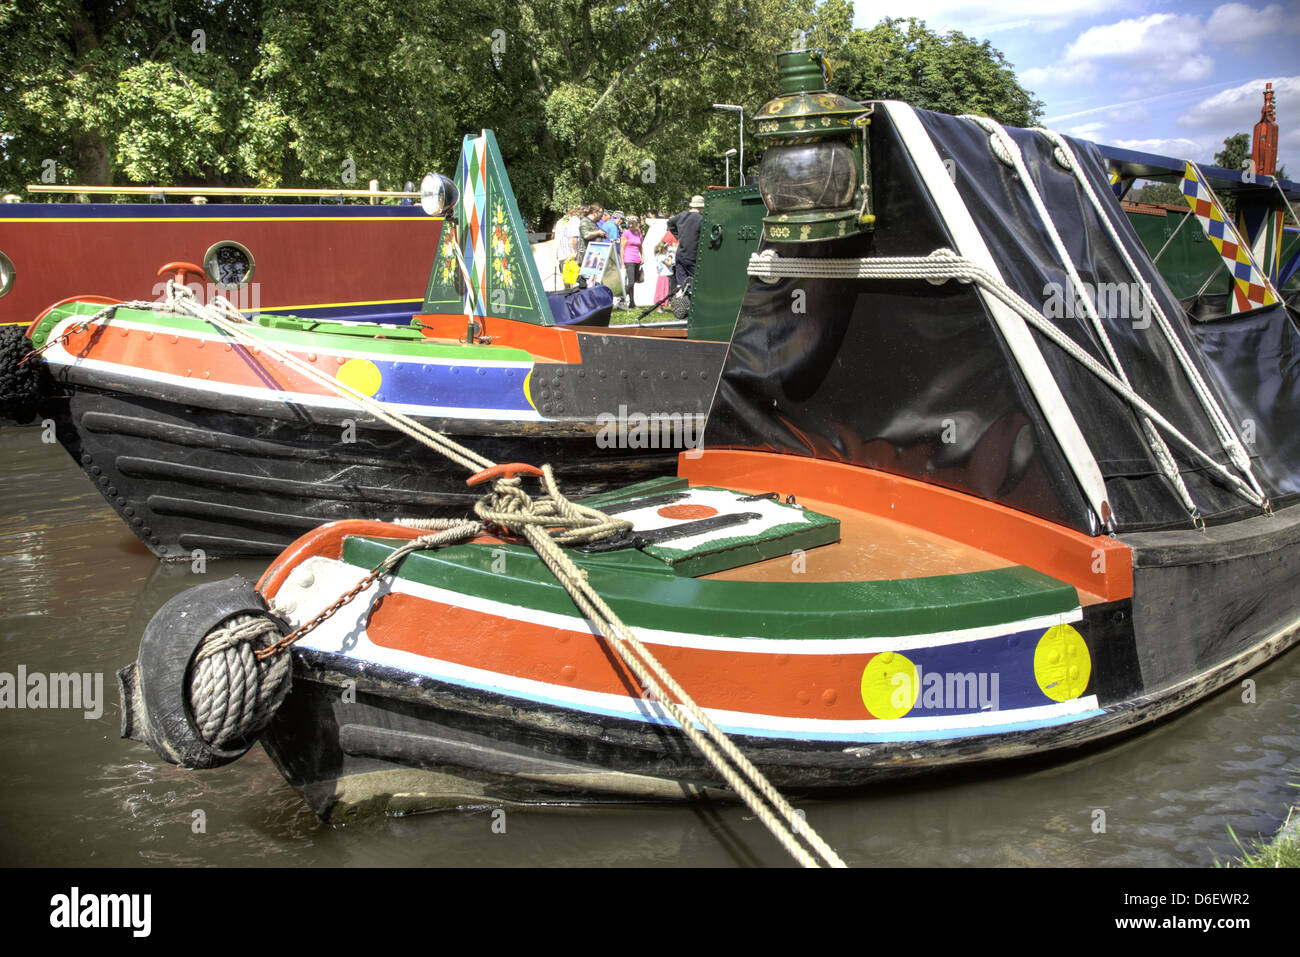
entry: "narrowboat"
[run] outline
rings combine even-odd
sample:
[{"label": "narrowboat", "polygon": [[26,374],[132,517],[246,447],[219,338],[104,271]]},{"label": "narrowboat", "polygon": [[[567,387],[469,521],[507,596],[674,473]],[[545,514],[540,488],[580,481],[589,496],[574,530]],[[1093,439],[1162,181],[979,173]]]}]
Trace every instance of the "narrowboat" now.
[{"label": "narrowboat", "polygon": [[[26,331],[44,369],[38,414],[54,423],[58,439],[139,539],[164,561],[274,553],[322,522],[345,518],[420,518],[463,513],[474,502],[457,468],[412,442],[386,418],[389,411],[412,418],[422,428],[455,436],[486,457],[552,461],[574,492],[591,494],[625,481],[672,473],[677,449],[696,446],[727,343],[689,328],[608,327],[609,307],[574,310],[566,296],[544,291],[494,135],[466,136],[455,182],[431,173],[430,210],[451,220],[424,254],[432,264],[423,299],[402,325],[267,313],[243,316],[220,300],[203,302],[186,294],[187,275],[204,271],[195,263],[166,263],[163,301],[119,304],[87,297],[46,310]],[[299,264],[302,282],[335,268],[323,261]]]},{"label": "narrowboat", "polygon": [[[1023,757],[1065,756],[1149,726],[1225,688],[1294,645],[1300,632],[1300,339],[1295,316],[1280,299],[1221,320],[1222,334],[1257,343],[1253,356],[1196,335],[1109,188],[1107,164],[1095,145],[1043,130],[1008,129],[984,118],[938,115],[894,101],[855,103],[827,91],[816,54],[780,55],[780,94],[760,109],[762,234],[700,448],[680,453],[677,473],[583,499],[609,526],[591,541],[560,547],[531,525],[502,518],[505,500],[555,498],[513,464],[482,501],[479,522],[438,532],[385,522],[336,522],[309,532],[277,557],[259,581],[209,584],[175,597],[148,625],[137,662],[122,671],[123,732],[188,768],[230,762],[258,740],[315,812],[331,820],[463,803],[664,801],[735,793],[729,777],[693,743],[706,716],[771,783],[793,798],[835,794],[888,779]],[[258,716],[215,737],[198,727],[190,661],[218,633],[261,662]],[[680,689],[644,677],[652,656]],[[689,695],[702,717],[681,719]]]}]

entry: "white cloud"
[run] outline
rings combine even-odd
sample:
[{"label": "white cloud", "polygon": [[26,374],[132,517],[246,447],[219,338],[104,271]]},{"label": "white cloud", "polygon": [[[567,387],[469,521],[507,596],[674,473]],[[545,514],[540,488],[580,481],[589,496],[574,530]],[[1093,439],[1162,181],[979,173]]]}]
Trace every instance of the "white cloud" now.
[{"label": "white cloud", "polygon": [[1300,126],[1300,75],[1285,77],[1262,77],[1219,92],[1203,100],[1178,116],[1176,121],[1179,126],[1190,128],[1217,128],[1236,125],[1239,131],[1248,131],[1259,120],[1266,83],[1272,82],[1277,106],[1277,122],[1282,129],[1293,130]]},{"label": "white cloud", "polygon": [[1253,8],[1244,3],[1230,2],[1215,8],[1208,19],[1206,26],[1206,35],[1209,40],[1219,43],[1245,44],[1274,37],[1280,33],[1294,32],[1300,27],[1293,14],[1288,14],[1279,3],[1273,3],[1261,9]]},{"label": "white cloud", "polygon": [[1098,121],[1083,124],[1063,130],[1068,135],[1084,139],[1095,139],[1098,133],[1107,128],[1110,124]]},{"label": "white cloud", "polygon": [[885,17],[915,17],[925,21],[930,28],[942,30],[955,29],[979,37],[999,32],[1029,28],[1042,31],[1058,29],[1082,18],[1093,17],[1107,10],[1124,6],[1126,0],[1055,0],[1051,3],[1040,0],[1002,0],[991,4],[982,0],[914,0],[901,9],[895,4],[865,0],[854,0],[855,24],[868,28]]},{"label": "white cloud", "polygon": [[1276,120],[1280,129],[1278,165],[1289,167],[1288,172],[1293,178],[1300,169],[1300,75],[1279,77],[1264,77],[1218,92],[1184,111],[1176,120],[1177,125],[1189,130],[1204,131],[1204,138],[1214,143],[1213,153],[1220,149],[1224,139],[1238,133],[1252,134],[1254,124],[1260,119],[1265,83],[1272,82],[1277,110]]},{"label": "white cloud", "polygon": [[1146,139],[1123,139],[1116,141],[1114,145],[1127,149],[1153,153],[1183,159],[1191,159],[1198,162],[1206,162],[1212,157],[1213,151],[1207,142],[1199,139],[1177,138],[1148,138]]},{"label": "white cloud", "polygon": [[1085,60],[1063,62],[1040,68],[1032,68],[1021,71],[1018,75],[1019,81],[1031,90],[1042,86],[1065,87],[1093,81],[1098,73],[1097,65]]},{"label": "white cloud", "polygon": [[1192,15],[1153,14],[1088,28],[1067,46],[1062,58],[1067,63],[1090,62],[1109,72],[1121,71],[1125,80],[1135,81],[1143,88],[1198,82],[1212,75],[1215,60],[1201,51],[1204,40],[1204,28],[1199,18]]}]

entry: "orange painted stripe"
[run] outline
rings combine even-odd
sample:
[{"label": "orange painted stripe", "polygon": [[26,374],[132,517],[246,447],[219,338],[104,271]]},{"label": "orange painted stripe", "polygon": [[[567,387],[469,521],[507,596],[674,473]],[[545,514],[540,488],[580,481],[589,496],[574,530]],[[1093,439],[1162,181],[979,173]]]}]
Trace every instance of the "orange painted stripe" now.
[{"label": "orange painted stripe", "polygon": [[[272,358],[259,360],[260,348],[203,339],[165,330],[149,331],[116,327],[109,323],[86,328],[69,336],[64,345],[68,353],[81,358],[98,360],[177,376],[315,395],[329,395],[323,387]],[[313,359],[316,353],[290,350],[299,360],[316,363],[328,375],[337,372],[342,357],[324,356]]]},{"label": "orange painted stripe", "polygon": [[[366,626],[367,637],[377,645],[438,660],[560,686],[624,696],[641,697],[640,684],[602,638],[585,631],[573,631],[470,610],[401,593],[389,593],[374,606]],[[790,717],[861,721],[871,717],[860,696],[862,672],[874,654],[806,655],[737,652],[646,644],[702,707]]]},{"label": "orange painted stripe", "polygon": [[[541,326],[526,322],[499,317],[488,317],[480,320],[485,326],[484,334],[490,337],[494,346],[503,346],[524,350],[536,357],[567,363],[582,363],[579,338],[574,330],[550,326]],[[419,321],[426,337],[456,341],[464,339],[468,317],[463,314],[416,314],[415,319]]]},{"label": "orange painted stripe", "polygon": [[1110,602],[1133,596],[1132,555],[1129,547],[1107,536],[1091,537],[1056,523],[963,493],[883,471],[800,456],[732,450],[707,450],[681,453],[678,474],[694,485],[714,485],[754,492],[777,491],[797,497],[840,504],[937,534],[1036,570]]}]

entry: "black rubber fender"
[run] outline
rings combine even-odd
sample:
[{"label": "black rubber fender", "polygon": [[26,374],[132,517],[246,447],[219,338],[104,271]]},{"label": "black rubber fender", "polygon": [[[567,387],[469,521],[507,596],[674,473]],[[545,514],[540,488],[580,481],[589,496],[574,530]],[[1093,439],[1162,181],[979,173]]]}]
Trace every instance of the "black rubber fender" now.
[{"label": "black rubber fender", "polygon": [[122,736],[147,744],[164,760],[188,769],[216,768],[234,762],[252,747],[257,737],[250,738],[235,749],[217,749],[203,740],[193,719],[187,700],[190,665],[205,636],[224,622],[239,615],[258,614],[271,618],[282,635],[289,633],[288,624],[270,612],[263,597],[246,578],[236,577],[224,581],[205,583],[186,590],[167,601],[151,619],[142,636],[137,661],[118,672],[122,709]]}]

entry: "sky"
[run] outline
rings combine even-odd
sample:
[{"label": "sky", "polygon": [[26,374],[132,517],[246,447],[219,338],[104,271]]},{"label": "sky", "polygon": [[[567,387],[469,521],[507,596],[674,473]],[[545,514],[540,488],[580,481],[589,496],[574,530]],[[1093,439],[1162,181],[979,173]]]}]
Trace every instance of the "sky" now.
[{"label": "sky", "polygon": [[855,26],[868,27],[886,16],[914,16],[939,33],[955,30],[988,42],[1009,60],[1021,84],[1044,103],[1043,125],[1080,138],[1208,163],[1231,134],[1251,131],[1259,119],[1265,82],[1274,83],[1279,129],[1279,163],[1292,179],[1300,179],[1300,0],[1238,2],[1141,0],[913,0],[902,6],[872,0],[855,0]]}]

